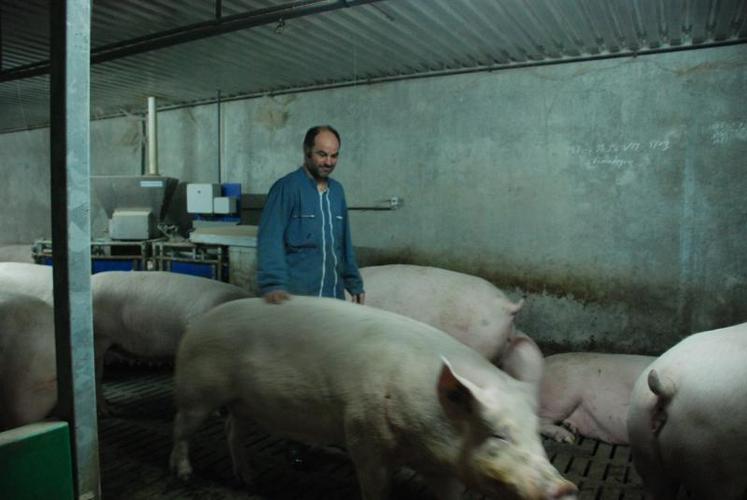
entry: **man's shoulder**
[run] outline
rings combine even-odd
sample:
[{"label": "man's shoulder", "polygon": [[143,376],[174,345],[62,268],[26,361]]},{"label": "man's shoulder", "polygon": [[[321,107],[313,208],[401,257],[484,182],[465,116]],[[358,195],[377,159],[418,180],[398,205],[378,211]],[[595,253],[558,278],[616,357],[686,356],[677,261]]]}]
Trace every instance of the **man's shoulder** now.
[{"label": "man's shoulder", "polygon": [[292,185],[300,183],[303,181],[305,176],[300,168],[296,169],[283,176],[275,181],[274,186],[288,185]]}]

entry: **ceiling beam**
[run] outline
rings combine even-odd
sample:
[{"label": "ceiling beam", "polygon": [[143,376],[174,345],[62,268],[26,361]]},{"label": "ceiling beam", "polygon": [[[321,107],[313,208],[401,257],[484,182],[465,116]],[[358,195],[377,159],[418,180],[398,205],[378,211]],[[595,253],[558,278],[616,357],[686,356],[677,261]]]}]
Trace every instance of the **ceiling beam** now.
[{"label": "ceiling beam", "polygon": [[[193,41],[245,29],[257,27],[297,18],[329,12],[378,2],[383,0],[296,0],[282,5],[224,17],[220,17],[207,21],[95,48],[91,49],[91,64],[96,64]],[[47,60],[0,72],[0,83],[49,74],[51,64]],[[218,8],[215,14],[219,14]]]}]

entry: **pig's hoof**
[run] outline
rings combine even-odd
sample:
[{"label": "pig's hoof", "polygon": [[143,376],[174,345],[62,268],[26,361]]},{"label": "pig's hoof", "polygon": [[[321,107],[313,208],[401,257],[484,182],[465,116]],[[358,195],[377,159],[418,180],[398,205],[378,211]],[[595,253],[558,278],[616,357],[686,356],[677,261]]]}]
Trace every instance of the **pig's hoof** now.
[{"label": "pig's hoof", "polygon": [[192,467],[188,464],[180,464],[176,470],[176,474],[179,479],[186,482],[190,480],[192,475]]},{"label": "pig's hoof", "polygon": [[558,442],[562,443],[566,443],[573,444],[575,441],[575,435],[564,428],[559,426],[553,425],[543,425],[541,429],[541,433],[546,436]]},{"label": "pig's hoof", "polygon": [[180,480],[184,481],[188,481],[191,477],[192,473],[192,469],[191,465],[188,460],[185,460],[178,458],[172,453],[169,460],[170,464],[170,468],[176,475]]},{"label": "pig's hoof", "polygon": [[570,444],[574,444],[575,442],[575,436],[571,434],[570,434],[566,436],[565,436],[558,440],[560,442]]},{"label": "pig's hoof", "polygon": [[105,418],[112,417],[114,414],[109,405],[104,401],[98,405],[97,411],[99,416]]},{"label": "pig's hoof", "polygon": [[247,468],[234,469],[234,473],[237,480],[241,483],[246,486],[250,486],[253,481],[253,473],[250,468],[246,467]]}]

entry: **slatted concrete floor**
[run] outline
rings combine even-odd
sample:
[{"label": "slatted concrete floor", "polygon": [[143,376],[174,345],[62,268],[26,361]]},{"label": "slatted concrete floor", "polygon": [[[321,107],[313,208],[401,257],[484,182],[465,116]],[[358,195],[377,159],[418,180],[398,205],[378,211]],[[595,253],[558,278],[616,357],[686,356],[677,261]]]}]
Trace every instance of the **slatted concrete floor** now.
[{"label": "slatted concrete floor", "polygon": [[[183,483],[171,475],[168,466],[174,410],[172,399],[172,380],[170,368],[107,366],[103,391],[116,415],[99,419],[103,498],[110,500],[188,499],[211,500],[235,499],[266,500],[294,499],[313,500],[355,500],[359,498],[356,479],[351,463],[343,454],[322,450],[310,450],[304,469],[299,470],[291,466],[287,458],[287,443],[257,431],[251,437],[248,443],[257,473],[255,484],[248,488],[234,481],[221,416],[211,416],[191,441],[191,456],[194,474],[190,483]],[[581,438],[576,445],[559,444],[548,440],[545,445],[552,462],[561,473],[579,487],[579,500],[643,500],[640,480],[632,466],[629,447],[609,445],[595,440]],[[414,473],[402,471],[396,479],[393,497],[398,500],[433,499]],[[464,499],[477,500],[484,497],[468,492]]]}]

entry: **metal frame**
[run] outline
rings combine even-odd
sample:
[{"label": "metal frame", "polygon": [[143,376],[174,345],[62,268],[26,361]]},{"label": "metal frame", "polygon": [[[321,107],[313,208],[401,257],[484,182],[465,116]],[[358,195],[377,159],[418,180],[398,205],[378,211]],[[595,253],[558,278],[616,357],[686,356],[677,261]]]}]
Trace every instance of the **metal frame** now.
[{"label": "metal frame", "polygon": [[227,267],[229,263],[228,259],[229,255],[226,245],[199,244],[188,242],[179,242],[157,241],[152,243],[152,255],[155,270],[166,271],[171,271],[173,262],[210,265],[212,273],[212,279],[227,282],[229,277]]}]

